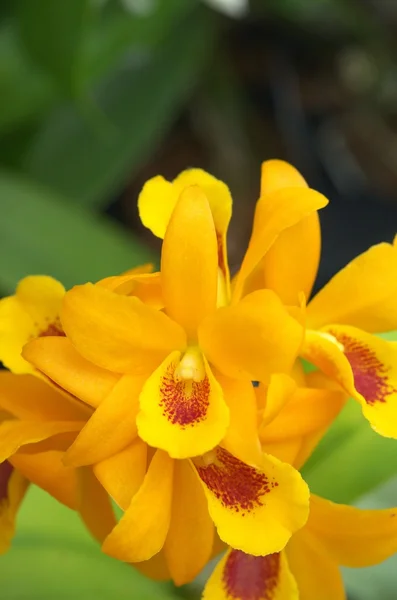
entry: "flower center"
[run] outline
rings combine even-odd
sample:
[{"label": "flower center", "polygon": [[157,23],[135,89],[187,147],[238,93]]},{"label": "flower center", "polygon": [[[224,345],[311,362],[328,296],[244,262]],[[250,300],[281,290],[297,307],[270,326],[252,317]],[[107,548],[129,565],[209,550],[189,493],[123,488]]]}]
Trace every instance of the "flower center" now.
[{"label": "flower center", "polygon": [[191,347],[193,348],[188,348],[175,370],[174,377],[175,381],[192,381],[197,383],[203,381],[206,376],[204,362],[200,350],[197,348]]}]

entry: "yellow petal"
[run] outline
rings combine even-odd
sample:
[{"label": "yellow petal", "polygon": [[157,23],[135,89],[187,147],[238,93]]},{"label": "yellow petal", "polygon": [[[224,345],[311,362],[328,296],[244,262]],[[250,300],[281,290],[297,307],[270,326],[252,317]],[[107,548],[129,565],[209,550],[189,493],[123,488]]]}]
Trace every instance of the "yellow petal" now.
[{"label": "yellow petal", "polygon": [[[310,295],[317,272],[320,258],[321,242],[321,233],[319,220],[317,212],[313,212],[291,227],[282,232],[267,253],[263,260],[262,267],[264,272],[263,287],[273,289],[284,303],[293,305],[298,302],[298,293],[303,291],[307,299]],[[304,179],[294,167],[281,160],[270,160],[262,163],[261,196],[286,187],[308,187]]]},{"label": "yellow petal", "polygon": [[331,390],[303,388],[297,388],[287,403],[272,422],[268,424],[262,424],[260,431],[261,438],[263,442],[273,442],[306,435],[329,426],[339,413],[343,407],[345,402],[345,393]]},{"label": "yellow petal", "polygon": [[293,536],[286,549],[289,565],[297,583],[299,592],[299,598],[303,600],[346,600],[346,595],[341,575],[338,566],[323,550],[311,537],[307,535],[307,529],[305,528]]},{"label": "yellow petal", "polygon": [[197,327],[204,317],[215,310],[217,297],[218,269],[218,255],[216,234],[212,214],[206,197],[199,187],[188,187],[182,193],[174,209],[165,234],[162,250],[161,263],[162,290],[166,313],[173,319],[184,327],[190,339],[195,339]]},{"label": "yellow petal", "polygon": [[310,504],[310,514],[307,526],[312,536],[316,537],[330,557],[338,564],[349,567],[366,567],[380,563],[397,552],[397,508],[378,510],[364,510],[345,505],[339,505],[312,494]]},{"label": "yellow petal", "polygon": [[228,187],[221,181],[201,169],[189,169],[182,172],[172,183],[159,176],[150,179],[144,186],[140,194],[138,201],[139,214],[143,224],[147,227],[158,237],[163,238],[173,210],[183,189],[192,186],[199,186],[204,192],[208,199],[217,231],[222,235],[226,233],[232,212],[232,199]]},{"label": "yellow petal", "polygon": [[[165,450],[174,458],[182,459],[204,453],[218,444],[224,436],[229,423],[229,411],[224,401],[222,389],[214,377],[206,360],[197,353],[191,352],[192,361],[196,363],[200,372],[198,376],[188,373],[185,378],[183,371],[184,360],[180,361],[180,352],[173,352],[146,381],[139,399],[140,409],[137,417],[138,435],[151,446]],[[184,357],[191,357],[188,352]]]},{"label": "yellow petal", "polygon": [[19,448],[27,444],[32,444],[62,433],[67,432],[79,431],[82,427],[82,423],[77,421],[63,422],[34,422],[13,420],[11,421],[5,421],[0,424],[0,462],[2,462],[19,450]]},{"label": "yellow petal", "polygon": [[263,556],[253,556],[237,550],[230,549],[218,564],[207,583],[203,595],[203,600],[299,600],[298,588],[291,572],[284,552]]},{"label": "yellow petal", "polygon": [[299,323],[290,316],[275,294],[269,290],[261,290],[246,296],[238,305],[221,308],[212,316],[207,318],[201,325],[199,331],[199,345],[210,362],[226,375],[233,378],[267,382],[273,372],[289,372],[295,360],[303,339],[303,329]]},{"label": "yellow petal", "polygon": [[23,356],[37,369],[62,388],[92,407],[97,407],[118,381],[119,375],[95,365],[81,356],[66,337],[47,337],[33,340],[24,347]]},{"label": "yellow petal", "polygon": [[163,549],[148,560],[138,563],[134,563],[133,567],[145,576],[155,581],[169,581],[171,577],[165,558],[164,553],[164,549]]},{"label": "yellow petal", "polygon": [[161,275],[159,272],[153,273],[148,273],[142,272],[141,274],[131,273],[119,276],[109,277],[100,281],[95,284],[122,295],[135,296],[147,305],[160,311],[164,306],[164,302],[162,297],[161,280]]},{"label": "yellow petal", "polygon": [[[64,453],[56,450],[51,450],[32,454],[18,453],[9,458],[9,462],[28,480],[47,492],[57,500],[69,508],[76,510],[78,505],[77,494],[77,483],[76,470],[65,466],[62,461]],[[25,451],[26,447],[22,449]]]},{"label": "yellow petal", "polygon": [[17,375],[4,371],[0,371],[0,407],[19,419],[30,421],[38,420],[43,421],[84,421],[90,414],[90,409],[74,399],[58,392],[57,390],[40,379],[31,375]]},{"label": "yellow petal", "polygon": [[182,585],[192,581],[201,571],[209,561],[211,557],[214,535],[214,526],[209,514],[205,495],[191,466],[188,461],[177,461],[175,465],[172,509],[170,526],[164,548],[164,552],[168,567],[175,585]]},{"label": "yellow petal", "polygon": [[375,430],[383,436],[397,438],[397,345],[374,336],[352,327],[344,326],[332,326],[320,332],[307,332],[302,352],[305,357],[322,370],[325,374],[334,379],[343,387],[345,391],[359,401],[362,407],[363,413]]},{"label": "yellow petal", "polygon": [[79,486],[78,505],[78,510],[83,521],[89,531],[98,542],[102,543],[111,532],[116,525],[116,520],[109,497],[98,481],[93,473],[91,468],[81,468],[77,470]]},{"label": "yellow petal", "polygon": [[391,244],[382,243],[372,247],[356,258],[334,276],[310,302],[307,309],[308,327],[313,329],[332,324],[351,325],[373,333],[397,329],[397,305],[396,301],[397,289],[397,251]]},{"label": "yellow petal", "polygon": [[261,422],[261,429],[274,420],[290,399],[297,389],[297,385],[293,379],[289,375],[276,373],[271,375],[269,385],[265,387],[262,383],[256,388],[256,392],[260,409],[262,410],[260,424]]},{"label": "yellow petal", "polygon": [[239,273],[236,280],[233,293],[233,302],[238,301],[242,294],[245,281],[254,270],[283,231],[297,224],[304,218],[327,205],[328,201],[322,194],[308,188],[296,187],[285,187],[270,192],[262,196],[257,203],[252,235]]},{"label": "yellow petal", "polygon": [[99,286],[87,284],[82,286],[76,286],[65,295],[61,316],[64,329],[71,342],[84,357],[102,368],[121,373],[141,374],[147,372],[159,364],[172,350],[184,348],[186,341],[184,331],[163,313],[146,306],[138,298],[119,295]]},{"label": "yellow petal", "polygon": [[136,418],[138,411],[138,401],[144,378],[126,375],[119,380],[110,393],[101,403],[87,422],[68,451],[65,457],[65,464],[79,466],[93,464],[110,457],[128,446],[137,436]]},{"label": "yellow petal", "polygon": [[146,473],[147,463],[147,445],[138,438],[133,443],[123,450],[112,456],[98,463],[93,466],[93,471],[97,478],[110,496],[123,510],[127,509],[133,497],[137,492],[143,482]]},{"label": "yellow petal", "polygon": [[51,277],[41,276],[30,276],[21,280],[17,287],[15,295],[4,299],[0,301],[0,361],[8,368],[16,373],[29,373],[33,371],[32,367],[21,357],[22,348],[29,340],[39,336],[56,335],[63,335],[59,319],[60,307],[65,291],[62,285]]},{"label": "yellow petal", "polygon": [[11,464],[6,461],[0,464],[0,555],[5,553],[9,548],[15,532],[15,523],[18,510],[26,492],[29,484],[25,477],[16,471]]},{"label": "yellow petal", "polygon": [[261,469],[257,469],[244,464],[225,450],[218,448],[201,458],[195,459],[195,466],[207,497],[210,514],[217,528],[220,538],[234,548],[253,555],[265,555],[281,551],[293,533],[305,524],[308,516],[309,494],[307,486],[297,471],[290,466],[281,462],[269,455],[263,455]]},{"label": "yellow petal", "polygon": [[296,462],[302,446],[303,440],[301,437],[295,437],[282,440],[272,441],[262,440],[262,451],[271,455],[283,462],[287,463],[297,468]]},{"label": "yellow petal", "polygon": [[152,460],[142,486],[133,498],[129,507],[122,518],[112,532],[106,539],[102,547],[103,551],[117,559],[129,562],[138,562],[147,560],[159,552],[163,546],[170,526],[174,462],[165,452],[158,450]]},{"label": "yellow petal", "polygon": [[262,452],[258,434],[257,413],[257,408],[255,392],[251,382],[234,380],[217,373],[217,380],[221,385],[226,403],[229,408],[230,414],[230,423],[225,436],[222,441],[222,446],[229,452],[238,458],[242,461],[252,465],[260,464]]}]

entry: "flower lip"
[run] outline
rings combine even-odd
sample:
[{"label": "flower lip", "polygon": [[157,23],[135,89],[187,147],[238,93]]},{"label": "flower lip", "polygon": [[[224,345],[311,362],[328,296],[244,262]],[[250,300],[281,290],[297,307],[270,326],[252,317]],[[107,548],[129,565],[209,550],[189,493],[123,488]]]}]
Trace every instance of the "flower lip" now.
[{"label": "flower lip", "polygon": [[276,553],[263,557],[258,557],[250,555],[238,550],[232,550],[227,558],[224,568],[222,580],[228,598],[239,600],[271,600],[279,582],[280,562],[280,554]]},{"label": "flower lip", "polygon": [[240,461],[228,452],[219,447],[214,451],[194,460],[199,476],[208,488],[224,506],[237,513],[245,514],[264,504],[263,499],[273,488],[278,487],[278,482],[267,477],[266,474]]}]

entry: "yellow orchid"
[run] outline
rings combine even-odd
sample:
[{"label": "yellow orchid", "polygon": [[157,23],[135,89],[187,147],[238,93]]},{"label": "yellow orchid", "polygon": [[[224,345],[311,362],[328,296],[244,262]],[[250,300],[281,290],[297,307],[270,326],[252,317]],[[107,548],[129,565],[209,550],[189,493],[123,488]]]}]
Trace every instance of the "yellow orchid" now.
[{"label": "yellow orchid", "polygon": [[[311,493],[309,518],[304,526],[292,536],[285,548],[281,552],[265,556],[254,556],[235,549],[229,548],[216,567],[205,587],[202,600],[347,600],[339,567],[365,567],[379,563],[397,552],[397,508],[382,510],[363,510],[345,505],[338,505]],[[321,375],[313,373],[304,376],[299,370],[291,377],[274,375],[266,391],[258,389],[258,406],[260,410],[260,432],[263,448],[300,469],[309,457],[322,436],[345,403],[347,396]]]},{"label": "yellow orchid", "polygon": [[43,381],[31,375],[18,375],[1,370],[0,375],[0,553],[7,551],[14,533],[16,515],[30,482],[37,485],[49,493],[60,502],[70,508],[78,511],[90,532],[101,542],[112,529],[115,521],[108,496],[94,476],[91,468],[77,469],[64,466],[62,461],[64,450],[73,440],[87,417],[87,407],[63,393],[57,391]]},{"label": "yellow orchid", "polygon": [[206,585],[202,600],[347,600],[339,567],[365,567],[377,564],[394,554],[397,550],[397,508],[381,510],[362,510],[349,506],[335,504],[312,494],[310,502],[310,515],[305,527],[295,534],[282,552],[264,557],[251,556],[240,551],[230,549],[218,564]]},{"label": "yellow orchid", "polygon": [[[261,464],[256,468],[244,463],[225,449],[219,447],[207,454],[190,460],[173,460],[163,451],[150,448],[137,437],[133,442],[111,456],[92,465],[97,484],[90,479],[87,500],[79,509],[90,530],[104,543],[104,551],[120,559],[133,563],[145,562],[141,570],[157,578],[162,559],[175,583],[181,584],[191,580],[207,563],[213,553],[214,523],[220,536],[227,543],[255,554],[272,552],[283,547],[293,532],[303,525],[308,516],[308,489],[298,472],[290,466],[267,454],[260,454]],[[31,375],[18,375],[0,373],[0,408],[13,411],[14,419],[0,425],[0,461],[7,460],[29,479],[72,508],[76,508],[76,501],[71,500],[72,487],[68,479],[76,476],[80,469],[62,466],[63,449],[67,448],[92,413],[88,407],[62,394]],[[109,513],[104,489],[126,513],[118,524]],[[90,476],[91,468],[82,468],[82,485]],[[257,532],[262,531],[264,536],[258,539]],[[99,382],[97,393],[103,388]]]},{"label": "yellow orchid", "polygon": [[[306,309],[306,333],[301,355],[337,381],[344,389],[362,405],[363,413],[376,431],[385,436],[397,438],[397,345],[372,335],[397,329],[397,249],[395,244],[382,243],[374,246],[356,258],[337,274],[309,302]],[[283,231],[249,277],[241,279],[241,271],[237,278],[235,285],[239,294],[243,295],[259,289],[272,289],[286,305],[300,305],[302,292],[306,298],[310,296],[320,260],[321,234],[317,213],[312,213],[295,225]],[[290,165],[281,161],[266,161],[262,166],[261,197],[292,186],[304,190],[308,187],[301,175]]]},{"label": "yellow orchid", "polygon": [[[59,385],[74,394],[79,381],[95,378],[96,369],[105,370],[121,381],[112,394],[102,402],[96,418],[102,421],[102,438],[118,438],[116,445],[132,442],[137,434],[150,445],[165,451],[174,458],[181,459],[201,455],[215,448],[227,434],[229,423],[238,423],[238,418],[231,414],[231,401],[222,386],[222,376],[232,379],[242,394],[249,397],[250,380],[267,381],[273,372],[289,372],[302,344],[303,327],[271,290],[259,290],[247,295],[237,304],[228,295],[229,288],[225,244],[225,236],[231,209],[231,198],[226,186],[201,170],[192,170],[183,174],[172,185],[158,177],[145,185],[139,201],[143,221],[147,224],[150,217],[156,222],[155,232],[164,236],[160,273],[149,275],[154,288],[161,282],[161,294],[155,294],[157,305],[149,304],[135,296],[129,296],[128,277],[123,278],[117,291],[106,284],[76,286],[65,295],[60,318],[67,339],[36,339],[25,347],[24,356]],[[253,266],[281,231],[327,203],[326,198],[314,191],[289,188],[259,200],[255,242],[248,247],[247,258]],[[96,425],[87,423],[67,457],[74,464],[88,464],[87,450],[99,446]],[[118,423],[126,433],[122,439],[114,431]],[[102,443],[100,460],[106,458],[106,447]],[[241,456],[241,448],[228,448],[237,456]],[[243,413],[241,405],[234,403],[233,408]],[[253,454],[243,458],[254,461]],[[237,443],[242,437],[233,435]]]}]

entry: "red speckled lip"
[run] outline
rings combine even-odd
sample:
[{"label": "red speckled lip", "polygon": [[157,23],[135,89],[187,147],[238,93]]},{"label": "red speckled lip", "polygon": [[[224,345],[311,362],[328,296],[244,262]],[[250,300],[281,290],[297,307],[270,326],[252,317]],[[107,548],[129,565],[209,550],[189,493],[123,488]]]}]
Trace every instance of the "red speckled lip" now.
[{"label": "red speckled lip", "polygon": [[207,375],[201,382],[189,381],[181,381],[175,379],[175,371],[178,365],[178,361],[173,361],[168,367],[162,379],[160,387],[160,405],[163,410],[163,415],[174,425],[178,425],[183,428],[194,425],[203,421],[206,417],[209,405],[210,389],[210,383]]},{"label": "red speckled lip", "polygon": [[258,507],[263,505],[263,499],[266,494],[270,493],[273,488],[278,486],[277,482],[268,478],[264,473],[244,463],[219,446],[216,450],[215,460],[210,465],[204,465],[196,464],[197,472],[202,480],[208,488],[224,506],[236,512],[247,513]]},{"label": "red speckled lip", "polygon": [[344,347],[344,353],[350,364],[353,373],[355,389],[363,396],[368,405],[373,405],[378,402],[385,403],[389,395],[397,391],[389,382],[388,373],[389,369],[378,358],[373,350],[363,343],[353,338],[346,334],[342,334],[338,332],[329,331]]},{"label": "red speckled lip", "polygon": [[8,483],[14,469],[12,465],[7,461],[0,464],[0,502],[8,497]]},{"label": "red speckled lip", "polygon": [[232,550],[229,555],[224,566],[222,581],[228,600],[272,600],[277,590],[279,580],[280,564],[280,554],[273,554],[263,557],[257,557],[249,555],[237,550]]}]

